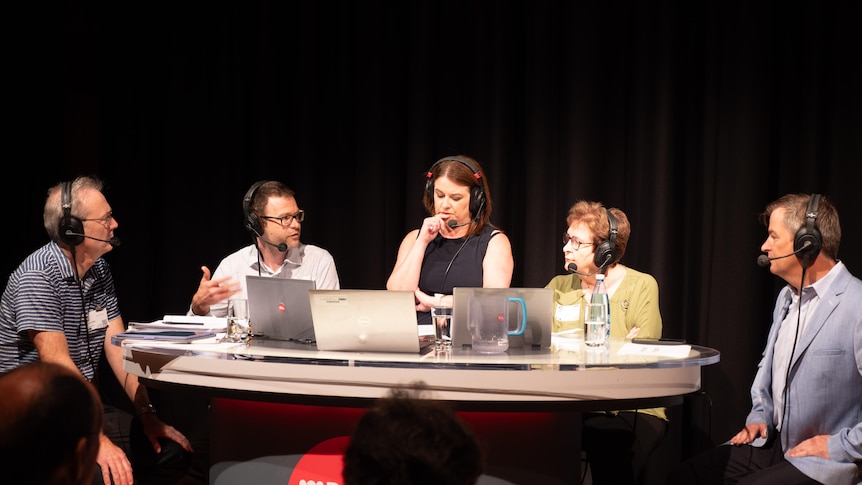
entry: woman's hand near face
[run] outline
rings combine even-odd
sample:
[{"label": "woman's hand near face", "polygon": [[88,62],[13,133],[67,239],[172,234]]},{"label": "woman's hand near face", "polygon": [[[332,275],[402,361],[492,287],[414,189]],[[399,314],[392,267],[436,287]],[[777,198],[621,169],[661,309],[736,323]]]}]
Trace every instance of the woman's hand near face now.
[{"label": "woman's hand near face", "polygon": [[439,233],[445,229],[448,229],[447,223],[448,215],[442,214],[438,214],[425,218],[423,221],[422,227],[420,228],[419,237],[425,244],[430,243]]}]

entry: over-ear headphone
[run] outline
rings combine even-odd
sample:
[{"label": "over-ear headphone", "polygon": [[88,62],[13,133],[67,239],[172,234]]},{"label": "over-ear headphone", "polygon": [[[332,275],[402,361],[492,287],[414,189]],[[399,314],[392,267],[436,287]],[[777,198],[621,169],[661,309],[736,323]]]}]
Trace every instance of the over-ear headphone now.
[{"label": "over-ear headphone", "polygon": [[254,236],[260,237],[263,232],[257,215],[253,211],[252,205],[256,192],[260,186],[269,181],[267,180],[263,180],[255,183],[249,188],[243,199],[244,228]]},{"label": "over-ear headphone", "polygon": [[618,254],[616,245],[617,233],[618,233],[617,222],[610,210],[606,208],[606,211],[609,224],[609,239],[602,242],[596,248],[594,255],[594,263],[599,270],[603,270],[616,260]]},{"label": "over-ear headphone", "polygon": [[59,222],[59,236],[61,241],[73,247],[82,243],[84,238],[84,230],[83,223],[79,217],[71,215],[72,203],[72,181],[67,181],[62,183],[62,197],[61,205],[63,214]]},{"label": "over-ear headphone", "polygon": [[[821,194],[812,194],[810,198],[806,211],[806,220],[805,224],[799,228],[795,236],[794,243],[794,250],[798,258],[808,261],[814,260],[820,252],[822,245],[822,236],[816,224]],[[807,247],[804,246],[808,243]]]},{"label": "over-ear headphone", "polygon": [[478,186],[471,186],[469,211],[475,220],[480,219],[480,212],[484,209],[486,197],[482,180],[483,174],[472,162],[462,157],[454,156],[449,156],[436,161],[428,170],[426,176],[426,185],[425,189],[428,199],[434,201],[434,177],[433,170],[441,163],[447,161],[457,161],[464,165],[473,172],[474,178],[479,182]]}]

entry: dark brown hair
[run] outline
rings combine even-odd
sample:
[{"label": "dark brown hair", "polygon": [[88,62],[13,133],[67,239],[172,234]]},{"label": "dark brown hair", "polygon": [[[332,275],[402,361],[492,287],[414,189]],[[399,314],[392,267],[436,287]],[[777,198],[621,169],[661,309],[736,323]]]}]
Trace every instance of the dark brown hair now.
[{"label": "dark brown hair", "polygon": [[471,211],[471,219],[476,220],[477,224],[472,233],[477,234],[481,232],[485,225],[490,225],[490,221],[493,205],[486,174],[479,163],[474,158],[464,155],[459,155],[451,157],[447,157],[438,161],[427,171],[423,174],[426,181],[426,189],[423,194],[423,205],[429,215],[435,215],[433,183],[441,176],[445,176],[457,184],[470,188],[471,204],[472,208],[474,199],[478,195],[485,199],[478,211],[479,215]]},{"label": "dark brown hair", "polygon": [[406,388],[393,388],[387,396],[380,399],[358,421],[344,455],[343,479],[345,485],[429,485],[434,484],[471,485],[476,483],[483,470],[482,453],[478,442],[472,432],[450,407],[443,402],[424,398],[422,383]]}]

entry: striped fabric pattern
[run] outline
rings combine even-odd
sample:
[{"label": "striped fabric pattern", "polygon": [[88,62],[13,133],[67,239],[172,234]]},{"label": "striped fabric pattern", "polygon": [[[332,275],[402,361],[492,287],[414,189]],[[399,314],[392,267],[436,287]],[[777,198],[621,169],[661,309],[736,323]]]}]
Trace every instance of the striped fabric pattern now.
[{"label": "striped fabric pattern", "polygon": [[61,332],[65,334],[71,358],[88,380],[93,380],[105,340],[105,329],[87,330],[85,312],[107,308],[108,322],[120,316],[113,280],[107,260],[100,258],[79,283],[72,269],[72,265],[55,242],[50,242],[27,257],[24,261],[10,276],[5,290],[0,301],[0,373],[39,359],[38,353],[28,335],[29,330]]}]

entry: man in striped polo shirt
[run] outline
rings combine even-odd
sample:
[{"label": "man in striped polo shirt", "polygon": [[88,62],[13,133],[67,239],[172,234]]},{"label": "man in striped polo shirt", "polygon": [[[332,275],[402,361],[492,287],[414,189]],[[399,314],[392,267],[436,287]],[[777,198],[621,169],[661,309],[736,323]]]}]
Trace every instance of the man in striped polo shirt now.
[{"label": "man in striped polo shirt", "polygon": [[[192,449],[187,438],[180,432],[157,417],[145,387],[123,369],[122,350],[109,342],[111,336],[124,331],[125,326],[121,316],[110,268],[102,256],[120,244],[114,233],[118,224],[102,191],[102,182],[94,177],[79,177],[73,181],[59,184],[49,189],[42,219],[50,241],[27,257],[10,276],[0,303],[0,373],[40,360],[59,364],[75,371],[97,386],[98,365],[103,351],[105,359],[137,411],[137,417],[106,404],[104,424],[100,437],[94,483],[132,484],[136,473],[168,461],[175,465],[187,462]],[[141,432],[131,432],[142,425],[144,438],[138,444],[134,439]]]}]

